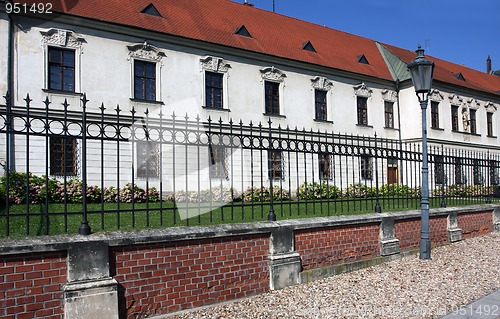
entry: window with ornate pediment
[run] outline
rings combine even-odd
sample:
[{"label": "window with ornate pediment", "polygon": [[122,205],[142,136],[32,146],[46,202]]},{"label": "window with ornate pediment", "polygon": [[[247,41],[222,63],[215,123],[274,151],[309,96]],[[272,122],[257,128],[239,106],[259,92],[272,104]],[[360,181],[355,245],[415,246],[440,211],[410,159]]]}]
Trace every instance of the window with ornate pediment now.
[{"label": "window with ornate pediment", "polygon": [[363,126],[368,126],[368,100],[371,96],[373,92],[370,88],[367,87],[365,83],[361,83],[361,84],[354,86],[355,93],[356,97],[357,109],[357,124]]},{"label": "window with ornate pediment", "polygon": [[161,75],[162,59],[167,56],[157,47],[145,41],[144,43],[131,44],[127,46],[129,51],[128,58],[131,64],[132,81],[131,98],[133,100],[148,102],[157,102],[161,101],[161,93],[160,89],[161,85]]},{"label": "window with ornate pediment", "polygon": [[268,67],[260,70],[263,81],[264,87],[264,115],[282,115],[282,107],[281,107],[283,96],[283,92],[284,80],[286,76],[284,72],[274,67]]},{"label": "window with ornate pediment", "polygon": [[204,107],[215,109],[227,109],[228,102],[228,96],[226,90],[223,88],[227,87],[227,72],[231,67],[223,58],[209,56],[200,59],[201,66],[204,73]]},{"label": "window with ornate pediment", "polygon": [[83,44],[87,42],[83,37],[71,31],[52,28],[40,31],[42,38],[42,43],[45,53],[45,82],[44,89],[46,90],[75,93],[80,91],[81,56],[83,49]]},{"label": "window with ornate pediment", "polygon": [[313,89],[314,89],[314,96],[315,116],[315,120],[322,121],[328,121],[331,116],[328,111],[329,107],[330,91],[333,86],[333,82],[324,77],[318,76],[311,80]]}]

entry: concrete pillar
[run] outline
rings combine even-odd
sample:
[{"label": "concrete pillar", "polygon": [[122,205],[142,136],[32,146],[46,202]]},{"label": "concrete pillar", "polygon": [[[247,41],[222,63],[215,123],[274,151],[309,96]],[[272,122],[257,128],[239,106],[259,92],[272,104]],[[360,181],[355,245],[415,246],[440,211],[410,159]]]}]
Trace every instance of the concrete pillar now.
[{"label": "concrete pillar", "polygon": [[117,281],[110,277],[109,266],[109,247],[107,243],[103,242],[84,242],[80,243],[71,244],[68,250],[68,283],[64,286],[65,314],[65,319],[118,319],[118,294],[117,290],[118,286]]},{"label": "concrete pillar", "polygon": [[496,232],[500,232],[500,206],[496,206],[494,210],[493,211],[493,231]]},{"label": "concrete pillar", "polygon": [[380,225],[380,234],[379,238],[380,248],[380,256],[387,256],[396,254],[400,253],[400,248],[399,239],[395,238],[394,231],[394,219],[389,217],[384,217]]},{"label": "concrete pillar", "polygon": [[285,227],[281,227],[273,230],[271,234],[270,241],[269,267],[270,271],[270,290],[276,290],[295,285],[300,284],[300,276],[301,266],[300,255],[294,251],[294,232],[292,228]]},{"label": "concrete pillar", "polygon": [[458,213],[454,212],[448,215],[447,219],[447,223],[448,239],[450,243],[457,242],[462,240],[462,231],[458,226],[458,219],[457,214]]}]

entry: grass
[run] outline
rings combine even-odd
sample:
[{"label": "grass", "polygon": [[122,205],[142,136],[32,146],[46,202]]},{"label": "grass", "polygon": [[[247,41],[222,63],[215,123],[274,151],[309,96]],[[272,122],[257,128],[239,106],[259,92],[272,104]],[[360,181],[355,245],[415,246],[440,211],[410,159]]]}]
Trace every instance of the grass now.
[{"label": "grass", "polygon": [[[215,203],[211,205],[206,203],[186,203],[159,202],[146,204],[142,203],[131,204],[127,203],[100,204],[87,204],[87,213],[89,224],[93,232],[124,230],[135,230],[151,228],[164,228],[178,226],[207,225],[261,221],[267,220],[270,207],[269,203],[250,203],[236,202],[220,207]],[[28,206],[24,205],[10,205],[8,216],[5,207],[0,208],[0,238],[65,234],[63,233],[77,234],[82,220],[82,204],[50,204],[46,211],[44,204],[32,204]],[[370,213],[375,212],[376,198],[352,199],[331,201],[321,200],[304,202],[274,201],[274,209],[278,220],[311,217],[350,215]],[[412,198],[394,198],[380,198],[379,202],[383,212],[412,210],[420,208],[420,199]],[[486,203],[485,198],[477,197],[469,198],[447,198],[447,206],[461,206],[473,204]],[[431,198],[430,203],[431,208],[441,207],[442,198]]]}]

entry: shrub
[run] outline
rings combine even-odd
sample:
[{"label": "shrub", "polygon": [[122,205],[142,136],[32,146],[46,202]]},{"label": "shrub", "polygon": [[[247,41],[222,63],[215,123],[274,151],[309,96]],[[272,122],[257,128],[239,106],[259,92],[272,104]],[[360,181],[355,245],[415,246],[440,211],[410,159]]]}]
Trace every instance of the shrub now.
[{"label": "shrub", "polygon": [[[248,202],[266,202],[270,201],[270,193],[269,188],[263,187],[248,187],[246,191],[243,193],[242,197],[243,201]],[[280,188],[279,186],[274,186],[272,194],[274,200],[290,200],[290,194],[288,190]]]},{"label": "shrub", "polygon": [[340,197],[341,193],[340,189],[337,186],[328,184],[327,182],[317,183],[309,183],[305,182],[298,187],[297,194],[298,199],[308,200],[317,199],[334,199]]},{"label": "shrub", "polygon": [[377,194],[375,188],[370,187],[366,185],[358,183],[359,184],[353,184],[348,187],[343,192],[342,196],[345,198],[364,198],[373,197]]}]

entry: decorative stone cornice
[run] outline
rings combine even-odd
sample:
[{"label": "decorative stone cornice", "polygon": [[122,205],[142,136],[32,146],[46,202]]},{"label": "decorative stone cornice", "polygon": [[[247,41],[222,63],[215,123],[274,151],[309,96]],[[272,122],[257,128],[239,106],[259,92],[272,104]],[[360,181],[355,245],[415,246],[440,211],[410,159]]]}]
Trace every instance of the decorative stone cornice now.
[{"label": "decorative stone cornice", "polygon": [[455,94],[450,94],[448,97],[450,101],[451,104],[459,106],[462,105],[463,101],[463,98]]},{"label": "decorative stone cornice", "polygon": [[394,91],[386,89],[382,91],[382,96],[384,101],[392,102],[396,102],[397,101],[397,97],[398,95],[396,91]]},{"label": "decorative stone cornice", "polygon": [[333,82],[326,78],[324,77],[318,76],[313,79],[311,79],[312,85],[313,88],[316,89],[325,91],[329,91],[334,85]]},{"label": "decorative stone cornice", "polygon": [[495,112],[497,109],[497,105],[494,103],[490,101],[489,101],[485,103],[485,107],[488,111]]},{"label": "decorative stone cornice", "polygon": [[53,28],[49,29],[39,31],[42,35],[42,43],[46,45],[55,45],[63,47],[77,48],[81,49],[83,43],[87,43],[83,37],[72,31]]},{"label": "decorative stone cornice", "polygon": [[127,45],[129,51],[129,55],[127,60],[135,59],[139,59],[148,60],[154,62],[160,62],[163,57],[167,57],[165,53],[155,46],[150,44],[146,40],[144,43],[140,43]]},{"label": "decorative stone cornice", "polygon": [[218,57],[209,56],[200,59],[200,61],[202,69],[210,71],[222,73],[226,73],[230,67],[232,66],[223,59]]},{"label": "decorative stone cornice", "polygon": [[286,77],[286,76],[283,71],[279,70],[273,66],[271,67],[266,67],[260,70],[262,78],[265,80],[268,80],[278,82],[283,82]]},{"label": "decorative stone cornice", "polygon": [[436,89],[432,89],[429,95],[429,99],[436,102],[440,102],[444,99],[444,95],[438,90]]},{"label": "decorative stone cornice", "polygon": [[368,98],[372,96],[373,90],[367,87],[365,83],[361,83],[353,87],[355,92],[355,95],[358,96],[366,97]]},{"label": "decorative stone cornice", "polygon": [[481,104],[477,99],[471,98],[467,100],[467,105],[469,109],[479,109]]}]

